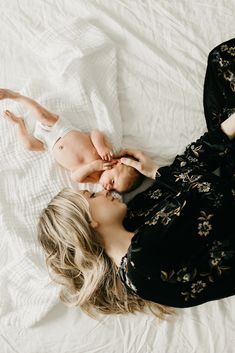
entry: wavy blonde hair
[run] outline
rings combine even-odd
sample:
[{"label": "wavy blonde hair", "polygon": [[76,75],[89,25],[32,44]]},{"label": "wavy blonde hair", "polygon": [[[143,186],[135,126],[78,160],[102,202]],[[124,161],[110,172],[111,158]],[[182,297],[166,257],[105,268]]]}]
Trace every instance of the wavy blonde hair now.
[{"label": "wavy blonde hair", "polygon": [[69,305],[77,305],[84,311],[94,317],[93,310],[95,308],[99,312],[107,314],[114,314],[133,313],[137,311],[143,311],[147,306],[158,318],[165,318],[166,315],[172,313],[172,309],[161,305],[144,300],[135,294],[127,291],[124,285],[117,275],[117,266],[105,252],[100,235],[90,226],[91,218],[88,202],[82,194],[69,188],[65,188],[54,197],[46,208],[42,212],[38,224],[38,238],[46,254],[46,262],[53,279],[64,286],[60,296],[62,301]]}]

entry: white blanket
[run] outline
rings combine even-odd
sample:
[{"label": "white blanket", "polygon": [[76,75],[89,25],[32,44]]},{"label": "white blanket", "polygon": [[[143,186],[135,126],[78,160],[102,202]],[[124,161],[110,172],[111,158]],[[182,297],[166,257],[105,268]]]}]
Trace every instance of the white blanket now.
[{"label": "white blanket", "polygon": [[[36,237],[36,224],[39,212],[60,189],[67,185],[77,187],[71,181],[68,172],[57,166],[48,152],[42,153],[31,152],[24,150],[17,139],[16,127],[8,122],[1,118],[0,162],[2,167],[1,172],[1,232],[3,236],[0,251],[0,261],[2,265],[0,271],[1,295],[1,311],[0,322],[23,326],[28,326],[33,324],[43,316],[54,304],[58,297],[58,288],[50,283],[48,277],[42,270],[42,257]],[[43,69],[43,80],[30,79],[22,89],[22,93],[35,99],[50,110],[59,114],[83,131],[89,131],[93,128],[98,128],[108,136],[115,150],[120,149],[122,140],[122,124],[117,96],[116,51],[114,45],[104,33],[94,26],[83,20],[79,19],[62,26],[55,26],[37,35],[36,30],[33,40],[27,42],[28,51],[33,55],[35,60]],[[17,114],[25,116],[29,130],[34,130],[35,118],[29,114],[22,107],[5,101],[1,101],[1,113],[5,105]],[[90,185],[82,185],[83,188]]]},{"label": "white blanket", "polygon": [[[170,163],[176,154],[183,151],[186,145],[201,135],[206,129],[202,103],[203,85],[208,54],[211,49],[223,41],[234,37],[234,24],[235,2],[230,0],[190,1],[186,0],[6,0],[0,0],[0,86],[21,91],[32,96],[52,110],[62,113],[75,124],[83,123],[87,129],[103,122],[97,116],[97,108],[89,98],[93,86],[99,101],[101,96],[100,83],[96,81],[98,71],[86,76],[93,83],[89,86],[84,76],[79,76],[76,72],[79,68],[70,71],[68,64],[78,55],[79,60],[92,49],[93,37],[83,43],[76,41],[77,25],[82,20],[83,34],[94,33],[94,26],[98,29],[98,43],[91,55],[95,58],[103,53],[98,47],[102,47],[109,56],[112,51],[111,41],[116,52],[118,101],[121,113],[121,119],[111,103],[112,98],[102,94],[102,110],[109,113],[111,126],[100,125],[113,139],[114,145],[118,148],[121,143],[125,146],[137,147],[151,154],[161,165]],[[149,314],[101,316],[97,322],[81,312],[78,308],[68,308],[57,302],[58,287],[50,282],[44,263],[42,253],[37,243],[35,229],[37,215],[54,194],[65,185],[72,185],[68,174],[61,168],[56,166],[48,153],[30,153],[23,150],[16,138],[15,127],[1,117],[0,122],[0,275],[0,341],[1,353],[23,352],[28,353],[138,353],[193,353],[234,353],[235,339],[235,297],[212,302],[193,308],[178,310],[177,315],[168,321],[158,322]],[[33,117],[8,101],[0,102],[0,113],[7,108],[24,115],[28,126],[32,131],[35,123]],[[123,136],[112,134],[112,128],[116,131]],[[85,91],[84,97],[78,94]],[[83,113],[90,118],[85,120]]]}]

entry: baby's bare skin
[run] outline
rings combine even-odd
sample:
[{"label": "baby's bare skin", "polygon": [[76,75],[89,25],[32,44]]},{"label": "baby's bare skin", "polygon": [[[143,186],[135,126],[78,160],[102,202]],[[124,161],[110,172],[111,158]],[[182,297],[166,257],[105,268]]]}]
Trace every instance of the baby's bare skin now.
[{"label": "baby's bare skin", "polygon": [[[71,177],[75,182],[78,178],[78,168],[80,172],[80,170],[85,166],[90,167],[91,173],[89,176],[89,181],[98,182],[101,175],[103,171],[103,162],[92,142],[90,135],[79,131],[73,131],[69,132],[63,137],[58,140],[55,144],[52,152],[55,159],[59,164],[70,171],[71,171]],[[88,181],[88,176],[85,180]],[[95,171],[92,173],[92,169]],[[109,164],[107,162],[107,167]]]},{"label": "baby's bare skin", "polygon": [[[117,159],[113,160],[113,154],[112,147],[106,137],[98,130],[92,130],[91,133],[84,133],[73,129],[60,139],[58,139],[53,147],[52,152],[55,159],[59,164],[71,172],[71,177],[73,181],[82,183],[86,182],[90,182],[94,183],[99,182],[106,190],[115,190],[119,192],[125,192],[131,187],[133,180],[133,173],[130,172],[130,167],[123,164]],[[10,99],[22,104],[27,108],[29,108],[36,118],[43,124],[51,127],[57,122],[59,116],[49,111],[31,98],[24,96],[17,92],[0,88],[0,100],[5,99]],[[45,150],[44,143],[32,135],[28,132],[23,118],[15,116],[15,114],[7,110],[4,113],[5,118],[17,126],[19,137],[25,148],[31,151],[41,151]]]},{"label": "baby's bare skin", "polygon": [[[117,162],[111,158],[113,157],[112,147],[109,143],[104,135],[99,130],[92,130],[90,134],[81,132],[76,130],[72,130],[63,137],[58,140],[55,144],[52,152],[57,162],[62,166],[70,171],[73,181],[82,182],[97,182],[104,171],[111,168]],[[6,89],[0,89],[0,100],[5,99],[10,99],[20,103],[29,108],[38,120],[45,125],[52,126],[56,123],[59,118],[56,114],[50,112],[32,99],[10,90]],[[42,151],[45,149],[43,143],[28,132],[25,125],[23,118],[15,116],[15,114],[7,110],[6,109],[4,116],[12,123],[16,124],[18,127],[19,136],[25,148],[32,151]]]}]

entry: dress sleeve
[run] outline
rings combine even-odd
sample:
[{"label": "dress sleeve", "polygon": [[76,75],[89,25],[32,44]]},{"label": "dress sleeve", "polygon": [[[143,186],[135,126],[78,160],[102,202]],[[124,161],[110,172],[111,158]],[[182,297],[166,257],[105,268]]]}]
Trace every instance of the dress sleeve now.
[{"label": "dress sleeve", "polygon": [[185,152],[181,155],[177,155],[173,163],[169,166],[159,168],[159,173],[161,174],[161,178],[167,180],[171,180],[172,186],[176,183],[181,186],[184,186],[185,184],[194,182],[199,179],[201,175],[216,170],[221,164],[225,160],[230,157],[233,150],[234,149],[232,143],[224,132],[219,127],[214,130],[207,132],[196,141],[187,146]]}]

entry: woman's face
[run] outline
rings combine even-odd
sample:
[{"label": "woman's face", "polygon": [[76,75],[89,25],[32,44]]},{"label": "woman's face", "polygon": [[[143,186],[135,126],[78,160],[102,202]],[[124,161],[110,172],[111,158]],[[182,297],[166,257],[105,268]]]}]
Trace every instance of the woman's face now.
[{"label": "woman's face", "polygon": [[111,225],[115,223],[122,223],[123,220],[126,214],[127,208],[126,204],[121,201],[113,196],[112,193],[106,190],[99,192],[94,193],[87,190],[81,192],[85,197],[88,201],[91,214],[93,220],[97,222],[101,225]]}]

